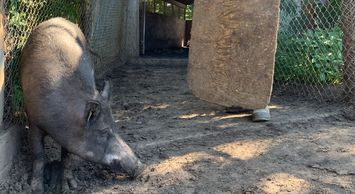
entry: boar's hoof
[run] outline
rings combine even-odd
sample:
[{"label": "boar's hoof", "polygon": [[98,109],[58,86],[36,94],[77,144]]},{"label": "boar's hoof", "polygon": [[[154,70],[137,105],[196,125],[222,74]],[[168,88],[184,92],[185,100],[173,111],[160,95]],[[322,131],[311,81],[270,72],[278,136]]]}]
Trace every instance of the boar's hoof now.
[{"label": "boar's hoof", "polygon": [[138,176],[142,174],[142,173],[145,169],[146,166],[143,164],[139,162],[138,167],[136,168],[132,174],[130,174],[130,177],[134,179],[138,177]]},{"label": "boar's hoof", "polygon": [[31,189],[33,194],[43,194],[44,192],[44,187],[43,180],[42,180],[38,178],[32,178],[31,183]]},{"label": "boar's hoof", "polygon": [[77,181],[73,178],[69,179],[68,178],[68,182],[70,189],[77,189],[78,185]]},{"label": "boar's hoof", "polygon": [[78,185],[77,182],[72,174],[72,172],[65,172],[63,179],[62,189],[63,193],[67,192],[68,191],[77,189]]}]

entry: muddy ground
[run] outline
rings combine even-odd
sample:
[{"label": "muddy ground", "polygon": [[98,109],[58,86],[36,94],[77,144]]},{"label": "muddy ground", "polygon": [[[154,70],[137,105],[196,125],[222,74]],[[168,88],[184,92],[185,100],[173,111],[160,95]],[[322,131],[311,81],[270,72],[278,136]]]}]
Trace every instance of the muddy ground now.
[{"label": "muddy ground", "polygon": [[[274,97],[271,105],[272,121],[264,123],[252,123],[248,112],[236,113],[226,113],[225,108],[199,100],[190,93],[185,80],[186,65],[167,65],[153,66],[131,65],[124,67],[117,67],[110,75],[114,84],[112,106],[115,119],[120,128],[119,134],[128,142],[148,167],[142,176],[135,180],[126,179],[124,175],[115,173],[103,167],[87,162],[78,161],[75,174],[79,184],[78,189],[70,193],[227,193],[355,193],[355,124],[343,117],[343,105],[314,103],[290,97]],[[10,179],[0,187],[0,193],[30,193],[29,183],[31,175],[31,155],[25,135],[21,152],[11,172]],[[57,149],[48,142],[48,158],[52,160],[56,158]],[[47,193],[53,193],[53,189],[47,187]]]}]

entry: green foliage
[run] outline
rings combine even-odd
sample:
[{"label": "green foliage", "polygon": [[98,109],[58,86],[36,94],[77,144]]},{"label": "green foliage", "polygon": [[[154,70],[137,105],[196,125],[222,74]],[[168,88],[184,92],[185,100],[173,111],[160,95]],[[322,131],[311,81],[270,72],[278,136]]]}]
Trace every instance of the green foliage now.
[{"label": "green foliage", "polygon": [[6,4],[6,8],[8,20],[7,26],[8,34],[7,40],[9,45],[11,46],[9,52],[7,60],[7,78],[8,92],[10,98],[8,106],[10,106],[12,114],[19,117],[23,111],[23,96],[19,76],[19,68],[20,54],[23,47],[26,42],[29,35],[33,28],[43,21],[53,17],[63,17],[75,23],[78,23],[80,19],[80,4],[81,0],[8,0]]},{"label": "green foliage", "polygon": [[57,16],[63,17],[75,23],[79,23],[80,17],[80,4],[81,0],[48,0],[46,6],[48,11],[43,10],[46,12],[46,13],[44,17],[40,19],[43,20],[54,17],[59,17]]},{"label": "green foliage", "polygon": [[193,16],[193,5],[187,5],[185,13],[185,16],[186,20],[192,20]]},{"label": "green foliage", "polygon": [[338,27],[324,30],[323,29],[309,30],[298,36],[280,33],[278,40],[278,47],[276,55],[275,80],[280,81],[284,81],[296,83],[302,83],[304,82],[314,84],[337,84],[341,82],[342,78],[341,68],[343,64],[342,51],[342,30]]}]

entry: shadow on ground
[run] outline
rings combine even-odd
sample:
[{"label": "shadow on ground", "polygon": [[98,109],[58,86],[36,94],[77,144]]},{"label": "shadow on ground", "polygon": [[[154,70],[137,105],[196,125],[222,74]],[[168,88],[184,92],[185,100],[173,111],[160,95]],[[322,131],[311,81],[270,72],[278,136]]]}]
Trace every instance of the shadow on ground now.
[{"label": "shadow on ground", "polygon": [[[148,166],[141,177],[136,180],[127,179],[121,174],[116,174],[101,166],[81,161],[77,166],[75,173],[79,182],[79,188],[71,193],[351,193],[355,192],[355,128],[352,123],[342,117],[342,105],[334,104],[320,104],[288,98],[274,97],[271,105],[272,121],[265,123],[251,123],[249,112],[241,112],[237,114],[226,113],[224,108],[197,99],[190,93],[185,80],[186,66],[146,66],[131,64],[124,67],[117,67],[110,76],[114,85],[112,105],[114,116],[121,130],[117,132],[131,145],[140,157]],[[27,193],[29,189],[28,183],[30,178],[31,162],[30,152],[26,143],[12,172],[11,180],[0,187],[6,193]],[[56,146],[49,146],[49,158],[55,158]],[[54,190],[48,190],[49,194]]]}]

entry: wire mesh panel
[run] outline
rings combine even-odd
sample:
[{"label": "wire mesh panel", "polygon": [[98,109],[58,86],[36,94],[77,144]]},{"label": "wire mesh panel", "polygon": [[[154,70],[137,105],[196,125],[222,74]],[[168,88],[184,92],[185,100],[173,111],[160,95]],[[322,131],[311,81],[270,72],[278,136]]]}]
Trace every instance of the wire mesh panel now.
[{"label": "wire mesh panel", "polygon": [[[343,86],[348,77],[344,75],[343,45],[342,43],[343,33],[342,29],[341,10],[342,0],[282,0],[281,4],[280,23],[278,39],[278,47],[276,56],[275,77],[275,93],[284,93],[310,97],[321,101],[338,100],[343,98]],[[355,12],[354,8],[351,12]]]},{"label": "wire mesh panel", "polygon": [[[90,50],[93,58],[96,75],[102,75],[109,69],[108,64],[123,56],[131,54],[135,52],[131,43],[135,41],[134,35],[136,31],[137,41],[138,39],[138,30],[132,29],[138,22],[139,0],[126,0],[122,1],[112,0],[102,0],[98,1],[92,0],[5,0],[6,21],[6,36],[5,41],[6,45],[5,54],[6,83],[5,94],[6,98],[5,103],[5,116],[4,121],[8,123],[15,122],[15,123],[22,122],[24,117],[23,102],[19,76],[19,70],[18,66],[20,57],[20,53],[28,37],[33,29],[41,22],[47,19],[60,16],[65,18],[79,25],[86,37],[90,46]],[[130,40],[124,34],[129,34]]]},{"label": "wire mesh panel", "polygon": [[41,22],[52,17],[61,16],[66,18],[76,23],[80,22],[80,0],[50,0],[46,1],[40,0],[5,0],[6,22],[5,53],[5,70],[6,74],[5,91],[4,122],[11,123],[20,123],[24,121],[23,100],[19,76],[19,70],[18,66],[20,58],[20,52],[32,30],[35,27]]}]

